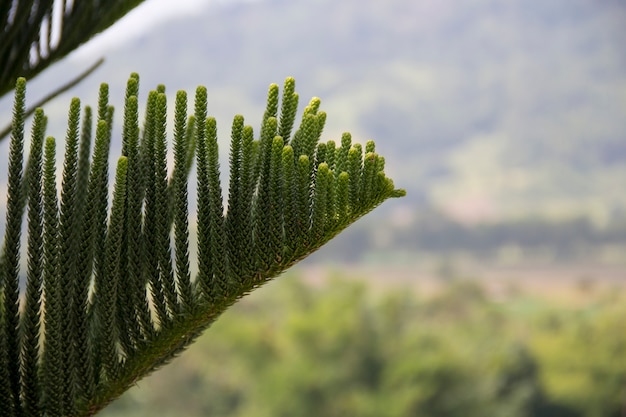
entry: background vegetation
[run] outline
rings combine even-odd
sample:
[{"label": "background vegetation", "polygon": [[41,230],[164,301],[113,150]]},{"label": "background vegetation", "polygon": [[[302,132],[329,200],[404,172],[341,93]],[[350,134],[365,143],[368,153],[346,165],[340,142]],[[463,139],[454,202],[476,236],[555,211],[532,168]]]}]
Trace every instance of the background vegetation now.
[{"label": "background vegetation", "polygon": [[112,406],[102,416],[236,416],[240,417],[301,416],[518,416],[539,417],[578,416],[617,417],[622,415],[626,377],[626,333],[623,325],[625,293],[608,287],[596,287],[594,301],[555,303],[555,297],[545,294],[539,298],[512,287],[496,301],[489,288],[474,281],[458,279],[435,293],[388,290],[374,294],[362,281],[334,278],[320,285],[289,275],[230,309],[190,350],[164,370],[145,381]]}]

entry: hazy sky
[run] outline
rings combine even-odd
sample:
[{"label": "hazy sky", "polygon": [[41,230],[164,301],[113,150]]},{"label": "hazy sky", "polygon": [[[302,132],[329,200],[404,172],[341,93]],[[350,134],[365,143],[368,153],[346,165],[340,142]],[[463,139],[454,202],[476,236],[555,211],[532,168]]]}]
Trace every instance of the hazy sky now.
[{"label": "hazy sky", "polygon": [[100,56],[106,51],[126,41],[130,38],[146,33],[148,29],[159,23],[172,18],[183,16],[195,13],[200,9],[204,9],[216,4],[228,2],[233,0],[147,0],[142,4],[130,12],[121,20],[116,23],[113,30],[109,29],[97,36],[76,52],[76,56],[81,58],[89,56]]}]

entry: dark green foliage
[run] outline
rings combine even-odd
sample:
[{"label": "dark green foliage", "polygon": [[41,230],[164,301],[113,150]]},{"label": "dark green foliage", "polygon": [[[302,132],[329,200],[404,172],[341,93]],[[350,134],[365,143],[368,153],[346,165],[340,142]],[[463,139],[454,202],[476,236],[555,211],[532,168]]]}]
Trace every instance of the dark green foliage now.
[{"label": "dark green foliage", "polygon": [[10,410],[19,408],[20,382],[20,349],[18,331],[19,276],[20,242],[22,215],[23,210],[21,193],[23,156],[25,101],[26,85],[26,80],[22,78],[17,81],[13,117],[13,123],[9,156],[9,176],[7,196],[7,214],[5,235],[2,251],[1,277],[2,289],[2,323],[6,340],[3,344],[5,349],[2,355],[6,361],[6,380],[0,381],[0,385],[7,388],[6,408]]},{"label": "dark green foliage", "polygon": [[344,222],[347,217],[348,213],[349,189],[349,175],[344,171],[338,176],[337,181],[337,185],[335,190],[336,196],[336,211],[337,221],[340,223]]},{"label": "dark green foliage", "polygon": [[43,204],[41,192],[42,176],[42,155],[46,120],[42,110],[38,109],[35,113],[33,124],[32,140],[29,161],[30,171],[27,179],[29,192],[28,199],[28,258],[27,285],[24,303],[24,311],[21,316],[20,329],[22,340],[21,352],[22,392],[24,415],[39,415],[39,394],[40,390],[38,376],[40,324],[40,316],[43,276]]},{"label": "dark green foliage", "polygon": [[165,301],[164,306],[167,314],[159,317],[160,323],[163,324],[178,311],[175,285],[171,261],[171,255],[169,235],[169,200],[167,192],[167,184],[166,125],[167,110],[166,105],[166,97],[164,93],[159,93],[157,100],[157,114],[155,130],[155,160],[154,183],[156,242],[156,254],[158,261],[158,279],[159,285],[162,289]]},{"label": "dark green foliage", "polygon": [[283,192],[284,188],[283,165],[282,157],[284,144],[283,140],[280,136],[276,136],[272,142],[269,178],[269,183],[267,199],[268,203],[267,222],[268,226],[267,231],[269,235],[268,256],[265,260],[271,265],[280,265],[283,260],[284,233],[283,206],[284,199]]},{"label": "dark green foliage", "polygon": [[[54,0],[31,1],[27,0],[16,0],[0,2],[0,25],[3,29],[0,33],[0,60],[3,64],[0,74],[0,96],[12,89],[15,78],[20,75],[33,77],[54,62],[63,57],[96,34],[107,28],[135,7],[141,4],[144,0],[112,0],[105,2],[93,0],[70,2],[63,1],[61,11],[53,19]],[[56,40],[51,36],[53,24],[61,37]]]},{"label": "dark green foliage", "polygon": [[206,123],[204,122],[207,118],[207,95],[206,88],[202,87],[198,87],[196,91],[195,102],[195,117],[197,125],[196,131],[197,163],[198,219],[197,223],[198,235],[198,271],[197,284],[202,295],[207,299],[210,295],[211,265],[211,255],[209,221],[210,194],[208,182],[206,146]]},{"label": "dark green foliage", "polygon": [[[255,269],[255,264],[254,253],[245,249],[252,244],[253,234],[252,203],[255,190],[256,179],[253,175],[256,155],[253,129],[249,126],[244,126],[242,135],[241,176],[240,180],[241,186],[239,193],[239,200],[240,204],[237,213],[239,220],[237,230],[237,238],[239,242],[238,251],[229,255],[230,259],[235,263],[241,267],[241,282],[248,282],[248,278],[243,277],[250,277]],[[232,208],[229,207],[229,214]]]},{"label": "dark green foliage", "polygon": [[119,364],[118,359],[117,342],[120,329],[116,324],[116,309],[120,306],[116,302],[119,289],[119,278],[121,274],[122,259],[120,255],[122,245],[124,220],[124,205],[127,193],[126,185],[128,162],[126,157],[121,157],[118,163],[116,175],[115,188],[105,245],[106,267],[102,276],[95,281],[94,300],[96,308],[94,313],[95,319],[96,335],[100,337],[96,341],[99,347],[100,359],[102,363],[102,377],[109,380],[114,379],[118,371]]},{"label": "dark green foliage", "polygon": [[[241,115],[234,118],[231,136],[230,179],[227,205],[222,199],[216,119],[207,116],[206,88],[197,88],[193,116],[187,115],[187,94],[179,91],[176,96],[173,143],[174,163],[168,179],[167,120],[167,99],[164,85],[149,93],[143,132],[138,128],[138,76],[134,73],[127,84],[122,137],[122,156],[118,159],[112,200],[109,207],[108,169],[113,110],[108,103],[108,86],[101,85],[95,124],[95,137],[91,160],[93,117],[89,106],[82,111],[79,99],[72,100],[69,113],[60,201],[57,195],[55,167],[55,140],[48,137],[43,154],[46,119],[42,110],[36,110],[27,173],[22,176],[25,80],[18,80],[10,156],[6,237],[1,261],[0,372],[0,415],[80,416],[94,414],[140,379],[180,353],[230,305],[323,245],[338,232],[395,193],[392,181],[384,176],[372,147],[363,164],[360,145],[353,145],[343,163],[348,169],[337,177],[332,170],[335,155],[344,152],[331,143],[317,145],[326,118],[315,98],[307,108],[291,146],[287,144],[298,102],[293,79],[287,79],[281,107],[278,86],[270,86],[267,108],[258,140]],[[194,157],[197,161],[198,233],[198,272],[195,278],[191,274],[188,199],[188,177]],[[26,199],[28,203],[28,266],[25,296],[20,301],[19,270],[21,223]]]},{"label": "dark green foliage", "polygon": [[58,204],[56,183],[55,148],[55,140],[50,137],[46,139],[44,158],[43,185],[44,215],[44,288],[45,299],[44,330],[45,349],[43,350],[42,375],[43,402],[46,406],[46,412],[51,416],[61,416],[63,412],[63,357],[63,342],[61,329],[62,303],[59,286],[58,269]]},{"label": "dark green foliage", "polygon": [[[80,114],[80,101],[75,98],[71,103],[68,118],[68,126],[65,144],[65,158],[61,194],[59,218],[59,257],[58,284],[63,307],[61,318],[61,325],[62,339],[66,344],[62,354],[62,373],[64,381],[73,381],[77,376],[75,367],[71,366],[76,358],[76,340],[79,336],[76,327],[80,307],[74,305],[79,302],[76,292],[76,272],[79,250],[79,229],[80,225],[78,218],[81,214],[78,210],[78,205],[77,178]],[[78,386],[74,384],[64,384],[64,390],[62,397],[65,414],[73,413],[73,401],[75,390]]]},{"label": "dark green foliage", "polygon": [[240,260],[245,247],[238,230],[245,215],[241,209],[241,200],[244,196],[242,192],[247,186],[242,183],[242,154],[244,122],[244,118],[240,115],[236,115],[233,121],[231,132],[230,165],[229,194],[228,202],[229,206],[225,222],[225,229],[227,244],[227,259],[228,277],[242,276],[242,264]]},{"label": "dark green foliage", "polygon": [[298,241],[298,208],[296,204],[297,191],[296,172],[296,167],[294,163],[294,159],[293,148],[288,145],[282,148],[282,161],[283,165],[282,169],[283,181],[282,197],[283,197],[282,207],[283,207],[285,243],[284,252],[284,261],[288,261],[293,254],[294,246]]},{"label": "dark green foliage", "polygon": [[[122,282],[126,289],[123,293],[125,300],[121,313],[121,317],[135,317],[137,320],[127,320],[127,349],[136,349],[139,341],[152,335],[153,330],[146,293],[145,285],[142,231],[142,206],[145,193],[144,182],[143,156],[140,152],[139,135],[138,104],[137,98],[139,83],[138,74],[132,74],[127,83],[123,143],[126,147],[127,167],[127,190],[125,236],[125,243],[127,250],[127,273]],[[146,124],[144,138],[153,130]]]},{"label": "dark green foliage", "polygon": [[74,285],[74,299],[73,306],[75,310],[74,314],[76,339],[72,362],[76,363],[77,396],[90,396],[93,386],[88,333],[88,319],[86,313],[89,307],[88,302],[93,252],[93,209],[92,202],[87,201],[90,165],[89,161],[92,138],[92,113],[90,107],[85,107],[79,150],[76,191],[77,199],[77,221],[79,225],[78,252]]},{"label": "dark green foliage", "polygon": [[215,299],[228,297],[230,292],[228,278],[226,271],[226,256],[224,245],[225,241],[224,236],[224,212],[220,179],[217,138],[217,127],[215,118],[209,116],[206,120],[206,142],[205,146],[207,158],[206,161],[206,168],[207,182],[209,189],[209,202],[208,215],[210,242],[211,258],[211,272],[210,297]]},{"label": "dark green foliage", "polygon": [[140,336],[140,320],[129,322],[124,318],[135,316],[134,301],[138,288],[139,275],[137,267],[137,261],[140,256],[140,248],[139,243],[136,239],[140,231],[141,224],[140,213],[140,195],[131,195],[132,191],[127,190],[139,190],[136,183],[138,174],[136,170],[132,170],[131,166],[136,168],[137,164],[139,135],[138,118],[138,78],[132,75],[127,83],[122,140],[122,153],[127,159],[127,183],[126,214],[124,220],[124,230],[121,247],[121,268],[129,272],[118,284],[128,290],[117,292],[120,307],[117,311],[117,320],[122,325],[126,322],[128,331],[121,334],[120,341],[124,352],[131,352]]},{"label": "dark green foliage", "polygon": [[324,234],[324,230],[327,222],[327,215],[330,185],[328,180],[330,172],[327,163],[322,163],[318,168],[315,179],[315,189],[311,211],[310,241],[314,242],[322,238]]},{"label": "dark green foliage", "polygon": [[299,97],[295,90],[295,81],[292,77],[288,77],[285,81],[283,89],[283,93],[281,109],[280,120],[278,135],[282,137],[286,144],[289,142],[291,133],[295,119]]},{"label": "dark green foliage", "polygon": [[351,211],[357,210],[360,204],[360,192],[362,188],[360,185],[361,180],[362,158],[362,148],[360,144],[356,143],[350,149],[348,155],[348,162],[347,160],[349,179],[349,202]]},{"label": "dark green foliage", "polygon": [[[187,133],[187,94],[183,91],[179,91],[176,96],[176,106],[174,136],[174,154],[176,170],[172,173],[172,182],[173,194],[170,198],[174,205],[173,209],[175,240],[174,248],[175,252],[176,280],[180,297],[180,305],[176,314],[184,315],[194,311],[194,296],[192,290],[189,259],[188,200],[187,162],[188,152],[187,148],[192,146],[189,142],[191,137]],[[184,172],[182,167],[186,168]]]},{"label": "dark green foliage", "polygon": [[309,247],[308,233],[310,222],[311,191],[310,182],[311,173],[309,156],[301,154],[297,161],[295,179],[295,189],[296,195],[295,210],[295,214],[298,233],[298,238],[295,242],[296,246]]}]

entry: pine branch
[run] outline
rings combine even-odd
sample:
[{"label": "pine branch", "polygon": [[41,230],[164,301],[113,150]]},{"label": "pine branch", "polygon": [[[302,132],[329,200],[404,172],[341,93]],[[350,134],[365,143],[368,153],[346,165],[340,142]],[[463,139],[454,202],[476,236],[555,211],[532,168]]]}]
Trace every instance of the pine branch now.
[{"label": "pine branch", "polygon": [[284,229],[285,240],[284,240],[283,263],[288,263],[294,255],[295,246],[299,239],[298,220],[297,191],[296,172],[293,149],[291,146],[287,145],[282,148],[282,164],[283,182],[282,186]]},{"label": "pine branch", "polygon": [[41,306],[43,279],[43,203],[41,194],[42,174],[42,154],[46,122],[43,110],[39,109],[35,113],[33,124],[32,140],[29,161],[30,170],[28,179],[29,185],[28,208],[28,261],[27,284],[20,324],[20,328],[22,340],[21,362],[22,388],[22,398],[24,414],[30,416],[40,415],[40,384],[38,379],[39,365]]},{"label": "pine branch", "polygon": [[54,138],[48,137],[45,144],[43,182],[44,220],[44,297],[45,301],[44,320],[44,343],[42,367],[43,407],[47,415],[56,417],[63,415],[65,407],[63,392],[64,388],[63,361],[63,348],[62,321],[63,310],[58,273],[58,206],[56,182],[56,155]]},{"label": "pine branch", "polygon": [[267,231],[269,235],[268,243],[268,253],[265,261],[269,264],[281,264],[283,260],[284,232],[283,226],[284,222],[283,215],[283,193],[284,185],[282,156],[284,144],[282,137],[276,135],[272,142],[269,177],[268,180],[268,204],[266,218],[268,226]]},{"label": "pine branch", "polygon": [[325,158],[330,170],[335,170],[335,159],[337,151],[335,142],[331,140],[329,140],[326,144],[326,158]]},{"label": "pine branch", "polygon": [[[10,417],[14,415],[14,407],[10,383],[8,349],[8,343],[6,331],[6,323],[4,311],[0,316],[0,403],[5,405],[5,407],[0,408],[0,416],[5,417]],[[5,262],[4,253],[0,257],[0,283],[2,286],[2,292],[0,292],[0,298],[1,308],[4,308],[4,274]]]},{"label": "pine branch", "polygon": [[149,93],[149,108],[146,118],[146,129],[144,138],[143,149],[145,165],[143,169],[146,190],[145,195],[145,218],[143,234],[144,238],[144,250],[143,255],[144,263],[144,275],[150,287],[152,305],[156,313],[157,321],[160,327],[166,326],[169,320],[162,280],[159,268],[159,253],[160,225],[162,221],[160,215],[161,205],[166,202],[158,200],[159,174],[156,148],[159,140],[159,131],[164,128],[163,124],[165,120],[165,106],[158,104],[160,92],[154,90]]},{"label": "pine branch", "polygon": [[260,152],[257,162],[258,192],[253,214],[253,228],[256,263],[257,268],[262,271],[269,270],[272,262],[271,229],[271,185],[271,168],[273,144],[273,140],[277,132],[277,121],[276,117],[268,115],[274,110],[277,92],[277,87],[274,83],[275,89],[270,88],[268,96],[268,110],[266,110],[266,116],[261,131],[261,136],[259,140]]},{"label": "pine branch", "polygon": [[[29,107],[25,113],[25,117],[32,115],[36,110],[55,98],[74,87],[86,78],[104,63],[104,59],[101,58],[73,79],[60,86]],[[9,125],[0,131],[0,142],[9,135],[12,127]]]},{"label": "pine branch", "polygon": [[196,90],[195,101],[195,118],[197,122],[196,134],[197,158],[197,171],[198,217],[197,223],[198,235],[198,272],[197,283],[202,297],[209,302],[214,301],[211,289],[212,273],[210,222],[210,193],[207,162],[206,131],[206,125],[205,121],[207,117],[207,93],[206,88],[200,87]]},{"label": "pine branch", "polygon": [[21,227],[23,210],[22,186],[24,127],[26,81],[23,77],[17,80],[13,116],[13,126],[9,153],[9,157],[6,225],[2,258],[2,287],[3,292],[2,321],[6,340],[4,344],[6,357],[7,380],[1,382],[8,387],[8,398],[5,406],[10,415],[19,413],[20,383],[20,338],[18,332],[19,314],[18,310],[19,296],[19,272]]},{"label": "pine branch", "polygon": [[63,400],[65,405],[64,410],[67,414],[72,414],[75,394],[77,373],[74,361],[76,357],[74,349],[76,348],[77,331],[76,327],[78,310],[75,280],[78,257],[79,223],[77,184],[78,180],[78,154],[80,123],[80,101],[75,98],[71,103],[68,118],[68,126],[66,138],[64,167],[61,194],[59,221],[59,267],[58,274],[60,297],[66,308],[61,316],[62,340],[69,341],[63,352],[63,380],[71,382],[64,384]]},{"label": "pine branch", "polygon": [[242,182],[243,159],[242,155],[244,123],[244,118],[240,115],[236,115],[233,120],[231,132],[230,163],[228,210],[225,221],[225,231],[226,241],[228,278],[233,280],[243,275],[243,266],[241,262],[241,258],[244,247],[238,232],[242,222],[247,213],[242,212],[242,189],[247,187]]},{"label": "pine branch", "polygon": [[[92,280],[94,287],[106,277],[107,264],[106,253],[107,225],[108,172],[110,140],[110,128],[106,120],[100,119],[97,123],[93,159],[90,173],[88,193],[88,208],[87,216],[90,220],[92,245]],[[100,380],[100,376],[102,368],[101,352],[102,346],[97,338],[92,336],[88,346],[91,363],[90,368],[91,375],[86,376],[91,378],[86,383],[85,390],[86,396],[93,395],[93,391]],[[88,307],[89,330],[90,334],[96,335],[98,331],[98,311],[101,307],[96,296],[95,298],[92,293],[92,300]],[[105,101],[106,92],[101,89],[100,102]],[[99,112],[106,118],[106,110]]]},{"label": "pine branch", "polygon": [[308,232],[310,224],[311,190],[311,173],[312,173],[310,161],[308,155],[300,155],[297,162],[296,169],[296,219],[297,223],[298,237],[295,242],[295,248],[296,254],[299,248],[309,248],[311,243],[309,239]]},{"label": "pine branch", "polygon": [[92,111],[88,105],[84,111],[77,169],[76,194],[76,221],[79,229],[78,248],[78,255],[76,261],[76,269],[73,292],[74,298],[72,303],[76,342],[72,353],[74,357],[71,361],[76,364],[76,397],[89,397],[93,389],[93,371],[90,359],[91,354],[89,343],[89,326],[87,312],[89,308],[89,290],[91,282],[91,276],[93,252],[93,201],[87,201],[90,166],[89,160],[92,138]]},{"label": "pine branch", "polygon": [[[248,126],[244,126],[242,134],[241,177],[241,185],[237,199],[240,203],[238,211],[239,219],[236,233],[239,243],[237,256],[232,258],[232,262],[234,262],[241,267],[238,279],[240,286],[245,285],[248,277],[252,276],[256,266],[255,259],[255,254],[246,248],[252,247],[253,241],[253,203],[256,184],[256,179],[253,174],[256,163],[256,157],[254,135],[252,127]],[[232,204],[229,204],[229,210],[234,209]]]},{"label": "pine branch", "polygon": [[162,326],[175,316],[178,310],[178,303],[171,260],[171,255],[169,235],[170,217],[170,197],[167,190],[168,184],[167,178],[166,121],[167,114],[166,95],[160,92],[157,97],[157,116],[155,120],[155,151],[154,191],[155,202],[156,252],[159,276],[158,281],[162,290],[166,315],[159,318]]},{"label": "pine branch", "polygon": [[194,297],[191,280],[189,254],[188,195],[188,159],[191,147],[195,148],[195,143],[190,140],[190,135],[187,134],[187,94],[183,91],[179,91],[176,96],[176,104],[174,138],[174,151],[175,165],[172,176],[173,195],[170,199],[174,205],[173,213],[174,219],[176,280],[180,299],[180,306],[176,314],[183,316],[192,312],[195,307]]},{"label": "pine branch", "polygon": [[310,240],[314,242],[323,239],[324,231],[326,224],[326,213],[328,204],[329,192],[329,186],[328,176],[330,172],[326,163],[322,163],[318,168],[315,178],[315,189],[311,211]]},{"label": "pine branch", "polygon": [[[403,195],[384,174],[384,159],[375,153],[374,142],[367,142],[365,151],[346,134],[338,148],[333,141],[319,143],[326,117],[317,98],[311,101],[293,138],[289,140],[297,102],[293,78],[286,79],[281,107],[278,86],[271,86],[258,140],[241,115],[234,118],[231,131],[230,180],[227,203],[222,200],[216,119],[207,116],[207,92],[202,86],[196,90],[193,116],[187,115],[187,96],[183,91],[176,94],[174,126],[174,163],[171,179],[167,174],[167,99],[162,85],[149,93],[141,141],[138,118],[138,75],[132,74],[127,85],[122,138],[122,156],[118,159],[112,202],[108,203],[108,164],[112,130],[113,109],[108,103],[108,87],[102,84],[98,102],[93,153],[90,159],[93,117],[89,107],[84,108],[82,122],[80,100],[73,99],[69,110],[63,177],[59,203],[56,186],[54,138],[47,138],[42,158],[45,118],[42,110],[36,110],[25,187],[22,180],[25,82],[18,81],[10,155],[7,227],[0,264],[0,398],[0,416],[43,415],[56,417],[93,415],[143,377],[172,360],[234,303],[322,246],[335,235],[388,198]],[[189,255],[188,179],[194,154],[197,162],[198,227],[198,275],[192,279]],[[20,237],[26,189],[28,193],[28,266],[26,292],[22,309],[18,309]]]},{"label": "pine branch", "polygon": [[118,161],[115,184],[115,188],[107,236],[105,244],[106,264],[105,275],[95,282],[96,324],[96,339],[100,347],[100,352],[102,365],[102,378],[109,380],[114,379],[117,374],[119,366],[119,357],[117,347],[119,335],[125,329],[120,329],[116,324],[117,293],[119,289],[119,281],[121,262],[121,242],[123,233],[124,217],[124,209],[127,190],[126,186],[127,174],[127,158],[122,156]]},{"label": "pine branch", "polygon": [[[106,29],[134,8],[141,4],[144,0],[112,0],[108,1],[90,0],[76,1],[56,0],[61,6],[59,19],[53,19],[53,11],[55,0],[14,0],[0,2],[0,20],[2,29],[0,33],[0,60],[3,64],[0,70],[0,97],[11,90],[16,77],[21,76],[32,78],[49,66],[64,57],[79,46]],[[53,25],[59,36],[52,38]]]},{"label": "pine branch", "polygon": [[211,298],[217,299],[227,297],[231,294],[231,290],[226,272],[226,254],[224,248],[225,241],[224,234],[224,211],[223,207],[218,155],[217,132],[217,127],[215,118],[209,116],[206,120],[206,167],[207,183],[209,191],[209,201],[208,214],[211,255],[211,273],[212,275],[210,287],[211,293]]},{"label": "pine branch", "polygon": [[140,341],[153,335],[154,329],[146,296],[143,256],[144,244],[142,225],[142,205],[145,193],[142,160],[143,156],[139,144],[138,103],[137,99],[139,78],[134,73],[129,80],[127,87],[124,131],[123,135],[126,146],[126,155],[128,159],[127,179],[128,183],[127,202],[126,231],[125,237],[128,250],[128,273],[126,277],[126,301],[122,306],[122,310],[127,310],[124,314],[126,318],[129,339],[136,349]]},{"label": "pine branch", "polygon": [[283,94],[278,135],[282,137],[285,143],[288,144],[290,140],[291,133],[296,116],[299,97],[295,90],[295,79],[289,76],[285,81],[283,89]]}]

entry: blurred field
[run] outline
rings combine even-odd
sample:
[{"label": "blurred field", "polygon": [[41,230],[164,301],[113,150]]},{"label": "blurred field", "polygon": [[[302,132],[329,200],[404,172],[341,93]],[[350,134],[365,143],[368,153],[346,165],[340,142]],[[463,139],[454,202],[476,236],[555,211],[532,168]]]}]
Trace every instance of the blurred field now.
[{"label": "blurred field", "polygon": [[619,264],[597,264],[581,263],[555,264],[527,263],[510,266],[501,266],[467,259],[459,261],[440,260],[414,266],[362,265],[328,267],[328,266],[309,266],[297,268],[297,274],[313,285],[325,283],[334,276],[366,282],[369,287],[377,291],[383,291],[391,289],[413,289],[416,295],[427,298],[435,296],[446,290],[452,282],[462,280],[475,282],[482,287],[491,299],[496,302],[506,302],[522,296],[531,297],[566,307],[586,306],[604,298],[624,299],[626,295],[626,266]]},{"label": "blurred field", "polygon": [[291,416],[424,417],[484,416],[539,417],[620,417],[626,404],[626,324],[626,292],[624,268],[586,264],[494,266],[458,261],[413,267],[405,266],[300,266],[236,304],[184,354],[172,364],[143,381],[102,414],[107,417],[182,416],[272,417]]}]

